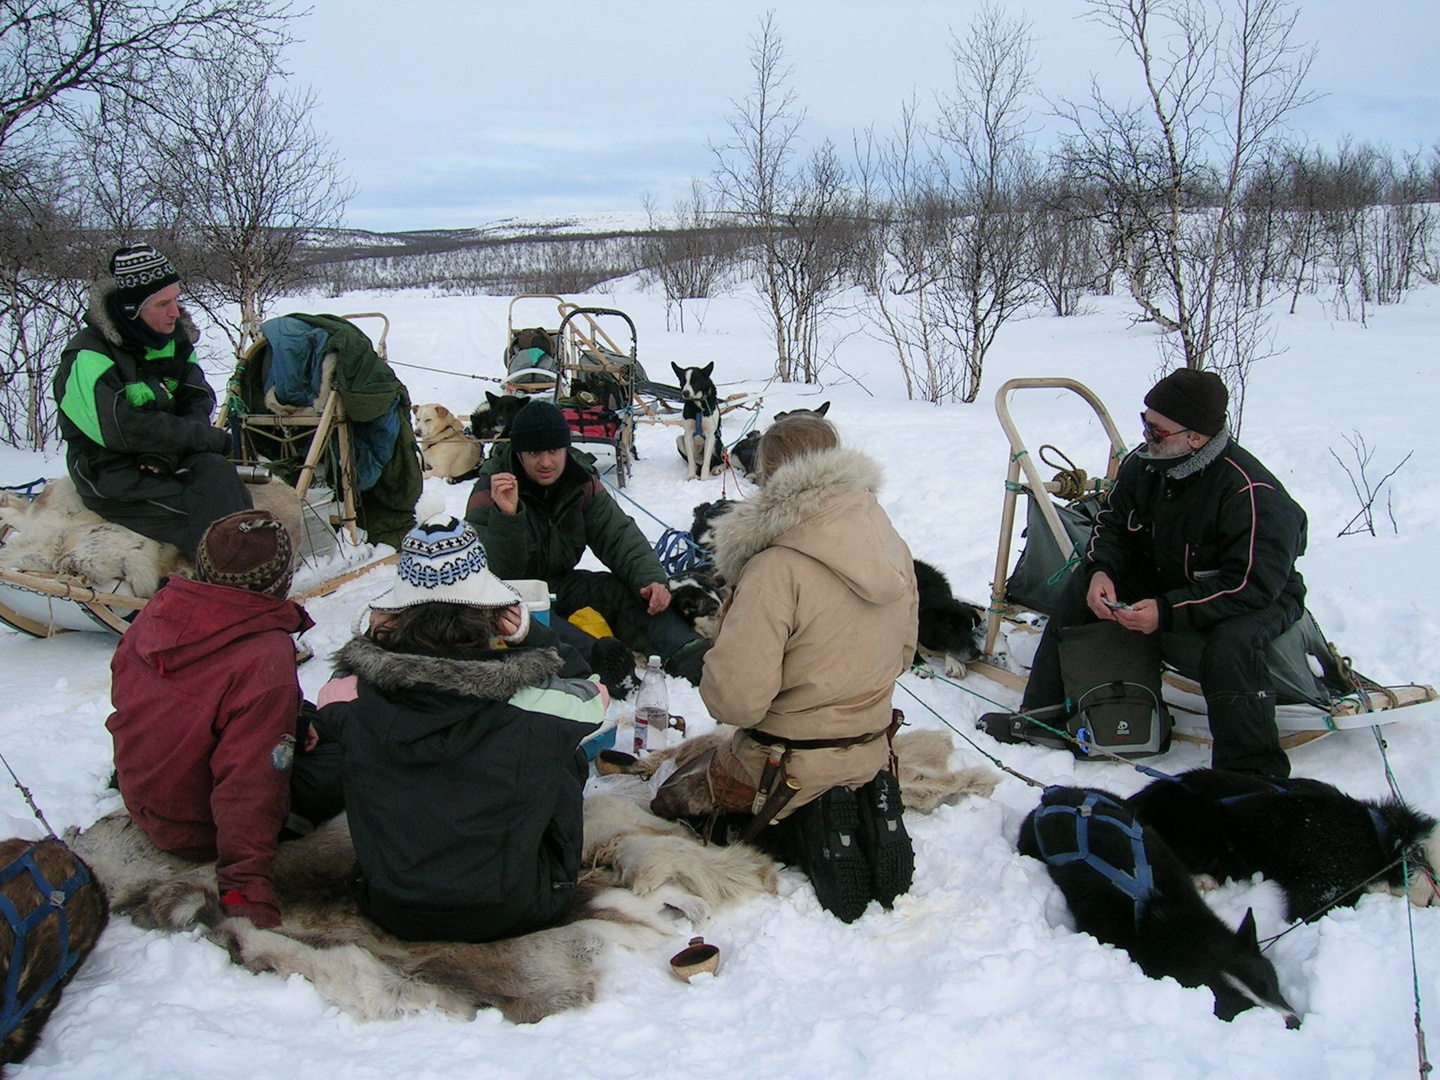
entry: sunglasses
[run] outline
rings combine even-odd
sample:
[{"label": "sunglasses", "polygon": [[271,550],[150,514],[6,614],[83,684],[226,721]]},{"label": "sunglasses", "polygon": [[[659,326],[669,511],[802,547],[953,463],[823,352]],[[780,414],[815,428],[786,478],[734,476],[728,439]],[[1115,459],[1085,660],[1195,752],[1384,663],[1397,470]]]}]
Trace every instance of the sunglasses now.
[{"label": "sunglasses", "polygon": [[1143,412],[1140,417],[1144,434],[1148,442],[1157,444],[1175,435],[1189,432],[1192,429],[1179,429],[1167,431],[1156,426],[1147,419]]}]

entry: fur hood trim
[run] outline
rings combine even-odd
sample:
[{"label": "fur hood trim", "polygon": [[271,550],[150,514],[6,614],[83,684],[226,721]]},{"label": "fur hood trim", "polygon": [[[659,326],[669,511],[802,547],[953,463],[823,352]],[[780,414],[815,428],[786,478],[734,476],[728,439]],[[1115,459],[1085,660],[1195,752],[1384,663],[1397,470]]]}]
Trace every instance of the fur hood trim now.
[{"label": "fur hood trim", "polygon": [[[127,342],[109,311],[106,301],[117,289],[115,278],[107,274],[93,282],[90,289],[86,317],[87,322],[113,346],[120,346]],[[182,304],[177,329],[184,329],[188,341],[192,346],[200,339],[198,329],[187,309]]]},{"label": "fur hood trim", "polygon": [[880,490],[884,477],[878,463],[858,450],[841,447],[795,458],[769,475],[759,492],[738,504],[715,522],[715,566],[726,582],[736,583],[750,559],[819,511],[826,501],[841,494]]},{"label": "fur hood trim", "polygon": [[430,688],[467,698],[504,702],[525,688],[543,686],[563,668],[563,662],[554,649],[520,649],[500,651],[497,659],[463,660],[390,652],[364,636],[356,636],[336,654],[336,675],[355,675],[383,692]]}]

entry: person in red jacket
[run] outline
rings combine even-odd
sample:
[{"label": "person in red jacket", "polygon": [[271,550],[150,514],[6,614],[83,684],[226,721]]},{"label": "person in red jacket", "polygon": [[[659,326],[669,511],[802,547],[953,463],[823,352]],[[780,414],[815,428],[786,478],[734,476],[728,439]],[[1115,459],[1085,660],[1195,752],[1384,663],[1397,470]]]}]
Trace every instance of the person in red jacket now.
[{"label": "person in red jacket", "polygon": [[196,553],[196,580],[173,578],[146,604],[122,639],[112,661],[112,714],[106,724],[112,735],[118,786],[129,813],[160,849],[196,860],[217,859],[217,884],[227,915],[244,916],[263,928],[281,921],[271,876],[279,833],[286,819],[301,700],[292,635],[314,625],[302,607],[287,599],[294,563],[291,537],[269,511],[249,510],[223,517],[205,531]]}]

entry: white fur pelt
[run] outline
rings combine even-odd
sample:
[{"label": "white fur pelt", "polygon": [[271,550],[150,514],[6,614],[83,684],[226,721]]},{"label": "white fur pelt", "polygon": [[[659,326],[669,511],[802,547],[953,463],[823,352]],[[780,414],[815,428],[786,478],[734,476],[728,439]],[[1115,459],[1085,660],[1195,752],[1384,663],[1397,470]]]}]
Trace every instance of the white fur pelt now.
[{"label": "white fur pelt", "polygon": [[67,839],[90,863],[113,908],[143,928],[180,932],[198,926],[247,970],[302,975],[331,1003],[360,1020],[392,1019],[432,1007],[464,1019],[483,1007],[495,1007],[512,1022],[528,1022],[593,1001],[598,981],[597,962],[606,943],[646,951],[666,945],[677,933],[676,912],[698,927],[718,907],[775,891],[775,864],[751,849],[704,848],[680,826],[658,820],[624,800],[595,799],[587,803],[587,834],[604,838],[586,846],[591,870],[582,878],[569,923],[519,937],[485,944],[404,942],[387,934],[361,915],[348,885],[355,856],[343,814],[303,839],[280,845],[274,876],[283,920],[276,930],[260,930],[244,919],[226,918],[217,896],[213,864],[195,864],[159,851],[122,810]]},{"label": "white fur pelt", "polygon": [[[899,768],[898,778],[905,810],[928,814],[941,804],[955,804],[968,794],[989,799],[1002,777],[985,766],[971,766],[952,771],[949,763],[955,749],[951,736],[944,731],[920,729],[900,732],[895,738],[893,747]],[[675,750],[649,754],[632,768],[636,775],[647,777],[653,775],[664,761],[674,758],[677,771],[709,749],[731,741],[736,729],[718,724],[715,731],[705,735],[688,738]],[[587,844],[590,835],[587,821]]]},{"label": "white fur pelt", "polygon": [[[0,565],[10,569],[56,573],[79,577],[99,591],[148,599],[158,590],[161,579],[170,575],[192,576],[193,566],[176,547],[150,539],[123,526],[105,520],[84,506],[70,478],[64,477],[49,481],[33,501],[11,493],[0,493]],[[294,489],[278,481],[248,487],[255,507],[272,512],[289,530],[295,550],[299,552],[304,538],[302,501]]]},{"label": "white fur pelt", "polygon": [[189,564],[174,546],[154,541],[122,526],[106,521],[84,506],[68,476],[50,481],[36,498],[30,501],[8,493],[0,495],[0,533],[4,533],[0,561],[7,568],[25,571],[56,572],[83,578],[100,591],[146,598],[155,594],[162,576],[177,573],[189,574]]}]

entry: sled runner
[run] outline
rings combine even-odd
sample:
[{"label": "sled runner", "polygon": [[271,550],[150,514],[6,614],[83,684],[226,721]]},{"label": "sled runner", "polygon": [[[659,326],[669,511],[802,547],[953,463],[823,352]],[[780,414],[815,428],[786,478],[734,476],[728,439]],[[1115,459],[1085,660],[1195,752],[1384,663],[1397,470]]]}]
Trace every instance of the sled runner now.
[{"label": "sled runner", "polygon": [[[970,669],[1016,690],[1024,690],[1028,674],[1013,654],[1029,635],[1037,635],[1091,527],[1128,448],[1101,400],[1081,382],[1062,378],[1029,378],[1006,381],[996,394],[996,412],[1009,443],[1010,453],[982,660],[969,665]],[[1435,689],[1425,683],[1383,687],[1357,673],[1324,636],[1312,613],[1307,612],[1266,651],[1278,693],[1277,724],[1286,748],[1347,728],[1370,727],[1397,719],[1436,715],[1440,710]],[[1066,390],[1078,395],[1095,412],[1109,445],[1104,471],[1093,478],[1051,447],[1040,447],[1041,462],[1059,470],[1051,481],[1044,480],[1011,415],[1010,398],[1017,390]],[[1195,678],[1199,665],[1193,639],[1163,633],[1161,641],[1165,663],[1164,696],[1174,716],[1177,736],[1193,741],[1209,742],[1204,701]],[[1012,571],[1009,565],[1020,495],[1026,498],[1025,546]],[[1009,640],[1008,655],[996,655],[1002,630]],[[1062,464],[1044,457],[1048,449],[1064,460]]]}]

